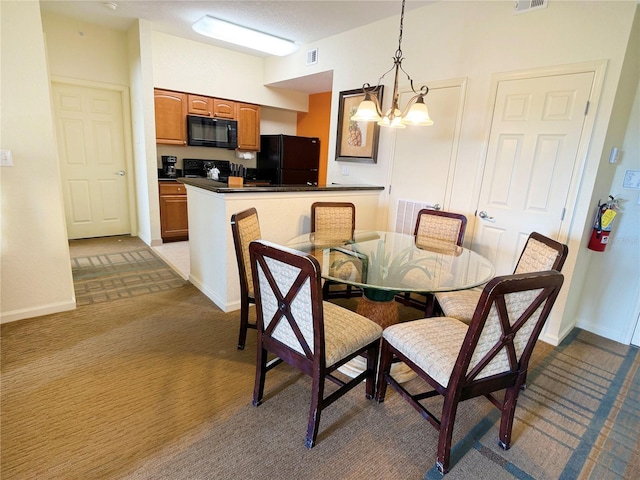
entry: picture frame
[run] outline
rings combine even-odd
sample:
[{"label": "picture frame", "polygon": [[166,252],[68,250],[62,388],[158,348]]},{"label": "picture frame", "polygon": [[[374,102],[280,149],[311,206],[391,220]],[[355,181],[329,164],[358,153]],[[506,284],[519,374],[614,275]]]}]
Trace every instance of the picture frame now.
[{"label": "picture frame", "polygon": [[[380,126],[375,122],[350,121],[350,117],[354,114],[365,95],[362,88],[339,92],[339,104],[336,149],[336,161],[368,163],[377,163],[377,157]],[[370,94],[377,96],[379,104],[382,104],[383,85],[381,85]]]}]

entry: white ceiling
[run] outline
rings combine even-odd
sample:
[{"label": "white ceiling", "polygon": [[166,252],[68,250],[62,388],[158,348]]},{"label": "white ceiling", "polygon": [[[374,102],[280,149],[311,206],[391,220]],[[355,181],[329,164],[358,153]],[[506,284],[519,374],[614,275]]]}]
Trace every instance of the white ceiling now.
[{"label": "white ceiling", "polygon": [[[238,24],[287,39],[303,45],[389,17],[400,14],[402,1],[370,0],[344,1],[334,0],[325,1],[289,0],[272,1],[218,0],[203,1],[175,0],[149,1],[145,0],[40,0],[41,10],[70,17],[87,22],[126,31],[138,18],[152,22],[154,30],[180,37],[238,51],[257,56],[267,56],[262,53],[204,37],[194,32],[190,26],[207,14]],[[294,80],[277,86],[313,93],[331,90],[331,72]],[[424,6],[432,1],[407,0],[405,11]],[[116,9],[109,8],[109,4],[116,5]]]}]

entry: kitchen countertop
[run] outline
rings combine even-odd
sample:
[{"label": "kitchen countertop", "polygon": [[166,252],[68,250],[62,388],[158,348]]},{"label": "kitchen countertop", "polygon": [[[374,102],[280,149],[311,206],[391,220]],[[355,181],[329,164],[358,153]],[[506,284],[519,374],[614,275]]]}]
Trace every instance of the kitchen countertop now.
[{"label": "kitchen countertop", "polygon": [[254,193],[277,192],[293,192],[316,191],[347,191],[384,190],[383,186],[359,184],[352,185],[342,184],[332,184],[324,186],[290,185],[250,186],[251,181],[248,181],[248,185],[240,187],[229,187],[228,184],[204,178],[189,178],[181,177],[176,180],[186,185],[193,186],[217,193]]}]

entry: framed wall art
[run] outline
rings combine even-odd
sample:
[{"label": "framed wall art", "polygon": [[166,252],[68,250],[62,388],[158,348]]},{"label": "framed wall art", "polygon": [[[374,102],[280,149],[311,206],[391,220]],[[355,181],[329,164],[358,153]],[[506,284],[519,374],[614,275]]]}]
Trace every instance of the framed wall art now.
[{"label": "framed wall art", "polygon": [[[358,106],[363,99],[365,95],[362,89],[342,91],[339,95],[338,127],[336,149],[336,161],[343,161],[367,163],[376,163],[380,126],[375,122],[351,121],[350,117],[357,111]],[[383,86],[379,86],[372,94],[377,96],[380,105],[382,102]]]}]

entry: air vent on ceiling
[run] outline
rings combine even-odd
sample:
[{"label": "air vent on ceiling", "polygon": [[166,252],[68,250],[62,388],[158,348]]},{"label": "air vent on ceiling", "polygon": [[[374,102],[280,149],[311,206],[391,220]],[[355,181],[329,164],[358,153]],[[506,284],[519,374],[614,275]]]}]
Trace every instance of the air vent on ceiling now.
[{"label": "air vent on ceiling", "polygon": [[518,14],[519,13],[523,13],[547,7],[548,0],[515,0],[515,9],[514,13]]},{"label": "air vent on ceiling", "polygon": [[309,50],[307,51],[306,60],[306,64],[307,66],[317,64],[318,62],[318,50],[316,47],[315,49]]}]

